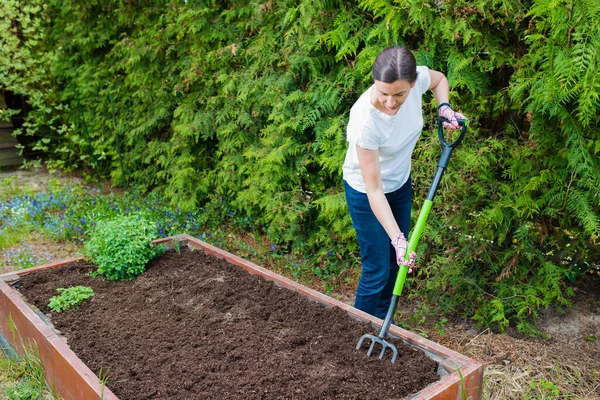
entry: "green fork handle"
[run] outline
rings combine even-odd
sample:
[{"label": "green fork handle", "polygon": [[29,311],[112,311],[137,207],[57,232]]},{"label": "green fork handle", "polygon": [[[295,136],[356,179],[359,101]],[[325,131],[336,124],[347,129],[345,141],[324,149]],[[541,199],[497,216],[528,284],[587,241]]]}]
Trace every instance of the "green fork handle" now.
[{"label": "green fork handle", "polygon": [[[457,139],[450,143],[445,140],[442,127],[444,122],[448,121],[441,116],[438,120],[438,136],[443,148],[441,156],[438,163],[436,172],[427,197],[420,211],[418,219],[414,228],[410,235],[408,246],[406,253],[407,262],[411,253],[416,250],[419,241],[425,227],[427,218],[431,210],[436,192],[442,177],[448,164],[453,149],[457,147],[464,137],[468,124],[468,120],[460,120],[458,121],[461,126],[461,131]],[[400,265],[397,277],[393,291],[393,295],[400,296],[407,276],[408,267],[404,265]]]},{"label": "green fork handle", "polygon": [[[420,237],[424,229],[427,218],[434,202],[426,199],[420,211],[418,219],[414,229],[411,233],[406,253],[406,260],[409,261],[409,255],[414,251],[415,251]],[[405,282],[408,270],[408,267],[404,265],[400,265],[397,277],[393,291],[393,295],[400,296]]]},{"label": "green fork handle", "polygon": [[[438,120],[438,135],[443,149],[437,166],[437,170],[425,201],[422,207],[416,224],[409,237],[409,242],[405,258],[408,260],[411,253],[416,250],[420,238],[423,232],[427,218],[431,210],[436,192],[442,177],[447,166],[453,149],[461,142],[465,134],[468,123],[467,119],[458,121],[461,126],[461,131],[458,138],[449,144],[444,138],[442,126],[444,122],[449,121],[441,116]],[[385,343],[384,351],[386,347],[396,348],[383,340],[387,337],[387,333],[392,322],[407,275],[408,267],[404,265],[400,265],[388,311],[377,338],[370,337],[374,342]]]}]

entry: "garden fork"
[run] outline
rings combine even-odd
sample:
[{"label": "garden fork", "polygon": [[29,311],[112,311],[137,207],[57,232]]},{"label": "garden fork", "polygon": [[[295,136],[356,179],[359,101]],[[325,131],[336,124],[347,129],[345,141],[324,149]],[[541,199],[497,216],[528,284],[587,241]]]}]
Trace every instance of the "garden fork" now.
[{"label": "garden fork", "polygon": [[[468,124],[468,120],[458,120],[461,127],[458,137],[453,141],[449,143],[444,139],[443,122],[449,122],[446,118],[438,117],[438,136],[443,148],[434,178],[425,201],[420,211],[416,225],[410,236],[406,255],[407,261],[410,254],[415,251],[419,240],[425,226],[426,221],[432,206],[437,189],[447,166],[453,150],[462,140],[466,132]],[[356,349],[359,350],[366,339],[372,341],[367,354],[369,357],[378,343],[382,348],[378,358],[382,359],[387,349],[392,350],[392,363],[395,363],[398,353],[396,347],[386,339],[406,278],[408,267],[404,265],[400,265],[391,300],[385,320],[378,335],[364,334],[358,342]]]}]

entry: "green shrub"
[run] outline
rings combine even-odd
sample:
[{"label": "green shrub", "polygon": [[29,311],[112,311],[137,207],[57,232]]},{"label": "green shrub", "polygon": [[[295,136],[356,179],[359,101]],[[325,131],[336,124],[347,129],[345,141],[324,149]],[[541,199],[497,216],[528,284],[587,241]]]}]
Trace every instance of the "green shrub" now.
[{"label": "green shrub", "polygon": [[99,268],[93,274],[111,280],[131,279],[144,272],[146,264],[162,253],[164,247],[152,245],[151,241],[156,238],[155,233],[156,229],[153,223],[140,214],[121,215],[109,220],[100,221],[92,231],[89,240],[84,246],[84,255]]},{"label": "green shrub", "polygon": [[92,288],[81,286],[76,286],[68,288],[56,288],[60,295],[51,297],[48,307],[53,311],[58,313],[67,310],[79,308],[79,307],[84,300],[95,295]]}]

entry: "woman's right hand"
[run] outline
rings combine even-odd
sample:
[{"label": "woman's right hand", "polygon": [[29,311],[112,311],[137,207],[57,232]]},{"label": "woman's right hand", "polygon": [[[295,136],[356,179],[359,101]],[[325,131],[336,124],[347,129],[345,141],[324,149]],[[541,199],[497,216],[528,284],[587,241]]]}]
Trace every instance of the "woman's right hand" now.
[{"label": "woman's right hand", "polygon": [[413,251],[409,256],[409,261],[405,258],[408,246],[408,243],[402,232],[390,242],[396,251],[396,258],[398,265],[406,265],[409,269],[408,273],[412,272],[413,268],[415,264],[416,257],[416,253]]},{"label": "woman's right hand", "polygon": [[442,103],[438,108],[438,114],[447,120],[447,122],[443,122],[443,127],[447,129],[454,130],[462,128],[459,121],[463,121],[467,119],[462,113],[454,111],[449,103]]}]

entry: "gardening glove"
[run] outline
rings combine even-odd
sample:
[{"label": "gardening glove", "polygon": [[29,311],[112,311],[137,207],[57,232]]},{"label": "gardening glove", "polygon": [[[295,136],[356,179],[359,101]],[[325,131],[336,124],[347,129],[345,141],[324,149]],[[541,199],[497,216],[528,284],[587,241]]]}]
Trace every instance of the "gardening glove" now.
[{"label": "gardening glove", "polygon": [[447,129],[454,130],[461,128],[457,120],[466,120],[466,117],[461,113],[453,111],[452,106],[448,103],[441,103],[438,108],[438,115],[448,120],[450,122],[443,122],[443,127]]},{"label": "gardening glove", "polygon": [[396,238],[391,241],[392,246],[395,248],[396,254],[396,258],[398,265],[404,265],[408,267],[408,272],[410,273],[415,265],[416,253],[412,252],[409,256],[409,260],[405,259],[408,243],[402,232]]}]

